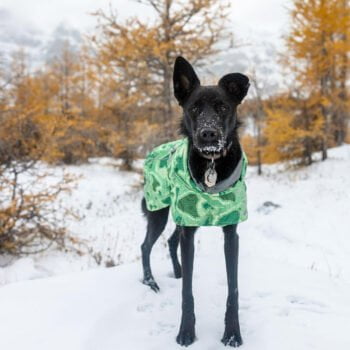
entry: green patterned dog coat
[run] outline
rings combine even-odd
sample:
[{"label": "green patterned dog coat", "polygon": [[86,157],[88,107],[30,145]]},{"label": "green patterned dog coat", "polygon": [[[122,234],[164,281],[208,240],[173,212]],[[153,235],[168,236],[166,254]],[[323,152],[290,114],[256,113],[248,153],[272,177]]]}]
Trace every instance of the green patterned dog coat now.
[{"label": "green patterned dog coat", "polygon": [[225,190],[217,193],[210,193],[205,188],[201,188],[195,183],[190,174],[188,164],[188,139],[186,138],[157,146],[148,156],[145,161],[144,169],[145,185],[144,189],[147,208],[150,211],[155,211],[170,206],[173,219],[177,225],[186,226],[224,226],[238,223],[247,220],[247,215],[246,186],[244,180],[247,164],[247,159],[243,152],[239,178],[235,183]]}]

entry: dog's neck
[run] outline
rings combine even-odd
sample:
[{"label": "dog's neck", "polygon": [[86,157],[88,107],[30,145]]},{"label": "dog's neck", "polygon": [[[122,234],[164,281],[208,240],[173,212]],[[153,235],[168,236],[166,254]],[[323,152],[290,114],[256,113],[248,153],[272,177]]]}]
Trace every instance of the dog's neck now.
[{"label": "dog's neck", "polygon": [[[241,146],[240,145],[238,135],[234,135],[230,141],[229,139],[229,143],[233,142],[224,156],[224,153],[219,159],[214,159],[216,172],[217,172],[217,182],[220,182],[226,179],[232,174],[241,158],[242,154]],[[206,171],[211,160],[205,158],[197,151],[192,142],[189,138],[189,163],[190,171],[196,182],[199,183],[204,184],[204,175]]]}]

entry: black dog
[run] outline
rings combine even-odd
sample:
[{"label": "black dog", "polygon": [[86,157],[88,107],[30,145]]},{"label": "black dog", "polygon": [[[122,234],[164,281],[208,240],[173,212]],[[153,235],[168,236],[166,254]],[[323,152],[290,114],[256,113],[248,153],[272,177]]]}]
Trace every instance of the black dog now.
[{"label": "black dog", "polygon": [[[246,95],[249,87],[249,81],[247,77],[238,73],[229,74],[221,78],[217,86],[201,86],[198,78],[191,65],[183,57],[178,57],[175,63],[173,79],[175,96],[183,110],[183,117],[181,123],[181,132],[188,140],[188,165],[193,181],[204,188],[208,188],[208,183],[204,183],[209,164],[213,165],[216,172],[214,183],[224,183],[229,178],[236,168],[242,157],[242,153],[237,132],[239,124],[236,109]],[[174,272],[176,278],[183,277],[182,296],[182,318],[179,332],[176,339],[179,344],[189,346],[195,339],[195,326],[194,303],[192,291],[192,282],[194,251],[194,237],[197,227],[177,225],[174,232],[168,241]],[[239,239],[236,232],[237,224],[223,226],[225,259],[227,272],[228,288],[227,308],[225,318],[225,329],[222,341],[225,345],[237,347],[242,344],[238,314],[238,295],[237,274]],[[160,290],[153,277],[150,265],[150,255],[152,247],[164,229],[168,219],[169,206],[155,211],[148,210],[145,199],[142,200],[142,208],[148,221],[146,237],[141,247],[144,276],[143,282],[155,291]],[[181,266],[178,260],[177,251],[179,241],[181,248]]]}]

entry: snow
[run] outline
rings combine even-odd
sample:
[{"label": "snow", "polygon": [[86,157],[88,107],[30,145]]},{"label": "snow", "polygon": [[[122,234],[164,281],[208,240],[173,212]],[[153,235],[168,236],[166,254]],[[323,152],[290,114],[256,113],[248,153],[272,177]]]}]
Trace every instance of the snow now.
[{"label": "snow", "polygon": [[[181,281],[172,277],[166,242],[174,226],[170,223],[154,249],[152,264],[155,277],[162,291],[157,295],[141,283],[140,245],[144,237],[145,222],[140,213],[140,174],[118,171],[112,161],[104,158],[83,166],[69,167],[70,172],[84,175],[77,188],[67,200],[79,211],[84,219],[70,226],[71,231],[88,242],[107,259],[113,259],[118,266],[111,268],[99,267],[90,256],[83,257],[51,251],[39,256],[20,259],[0,269],[0,321],[0,348],[8,350],[31,349],[103,350],[116,349],[178,349],[175,339],[180,321]],[[348,329],[350,317],[350,244],[348,225],[348,217],[350,210],[350,145],[330,150],[330,159],[300,170],[284,171],[278,166],[264,166],[264,176],[257,177],[255,167],[249,167],[247,179],[248,191],[249,220],[239,226],[240,242],[239,279],[241,327],[245,350],[265,349],[346,350],[350,348]],[[197,340],[191,349],[223,349],[220,339],[224,329],[223,323],[227,289],[223,250],[223,238],[218,228],[205,228],[197,232],[194,277]]]}]

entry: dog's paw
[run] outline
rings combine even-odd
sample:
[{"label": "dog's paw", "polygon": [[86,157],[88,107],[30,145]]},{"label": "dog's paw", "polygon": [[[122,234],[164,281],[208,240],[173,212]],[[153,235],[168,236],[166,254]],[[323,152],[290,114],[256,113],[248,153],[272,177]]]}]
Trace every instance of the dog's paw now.
[{"label": "dog's paw", "polygon": [[236,334],[233,332],[225,332],[223,337],[221,341],[225,346],[238,347],[243,344],[242,338],[240,334]]},{"label": "dog's paw", "polygon": [[150,287],[153,291],[157,293],[158,291],[159,293],[160,289],[158,285],[153,278],[149,278],[147,279],[143,279],[142,283]]},{"label": "dog's paw", "polygon": [[196,338],[194,329],[180,329],[179,333],[176,338],[176,342],[180,345],[182,346],[186,346],[186,347],[190,345],[194,342]]}]

